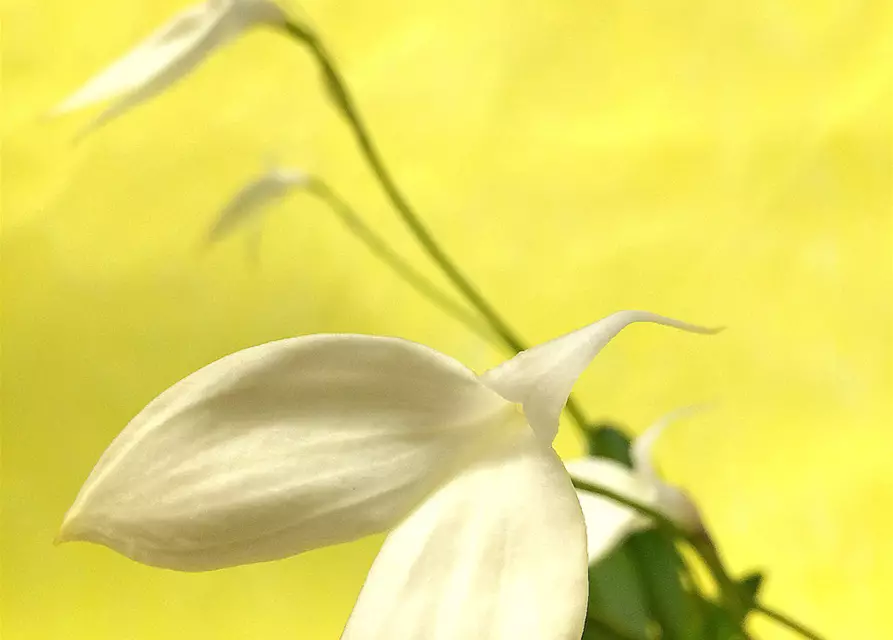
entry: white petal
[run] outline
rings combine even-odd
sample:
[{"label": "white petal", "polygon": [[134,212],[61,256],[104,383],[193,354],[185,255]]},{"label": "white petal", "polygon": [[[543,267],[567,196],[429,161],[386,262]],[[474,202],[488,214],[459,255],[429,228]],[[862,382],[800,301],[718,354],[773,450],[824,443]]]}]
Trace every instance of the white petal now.
[{"label": "white petal", "polygon": [[218,240],[228,234],[258,213],[266,206],[285,196],[291,189],[305,187],[310,183],[310,176],[296,169],[272,168],[239,190],[222,209],[208,235],[208,240],[212,242]]},{"label": "white petal", "polygon": [[341,640],[416,640],[423,637],[444,640],[580,640],[588,596],[584,527],[581,512],[568,477],[553,451],[539,443],[527,426],[519,424],[509,440],[494,448],[491,454],[450,481],[389,535],[373,565]]},{"label": "white petal", "polygon": [[[584,514],[587,534],[587,550],[590,564],[594,563],[609,553],[630,533],[648,527],[652,521],[633,509],[599,495],[578,490],[577,494]],[[657,489],[641,479],[628,468],[618,462],[608,459],[591,457],[567,461],[565,465],[573,478],[611,490],[627,498],[632,499],[649,506],[654,506],[657,500]]]},{"label": "white petal", "polygon": [[320,335],[273,342],[234,353],[192,374],[155,399],[130,423],[102,456],[66,517],[59,539],[97,541],[143,563],[185,570],[203,570],[274,559],[386,530],[402,519],[491,433],[486,427],[518,415],[512,406],[478,382],[474,374],[447,356],[408,341],[368,336]]},{"label": "white petal", "polygon": [[666,325],[697,333],[714,333],[719,330],[701,327],[644,311],[621,311],[571,333],[524,351],[481,376],[483,382],[510,401],[522,404],[530,424],[543,440],[551,442],[557,432],[559,416],[577,379],[606,344],[625,327],[634,322],[649,322]]},{"label": "white petal", "polygon": [[60,114],[117,96],[124,96],[121,100],[102,113],[91,127],[99,126],[135,105],[161,92],[200,64],[212,51],[221,46],[250,26],[263,23],[276,24],[285,21],[284,13],[273,3],[266,0],[210,0],[205,3],[187,8],[177,14],[128,53],[94,77],[53,110],[53,114]]}]

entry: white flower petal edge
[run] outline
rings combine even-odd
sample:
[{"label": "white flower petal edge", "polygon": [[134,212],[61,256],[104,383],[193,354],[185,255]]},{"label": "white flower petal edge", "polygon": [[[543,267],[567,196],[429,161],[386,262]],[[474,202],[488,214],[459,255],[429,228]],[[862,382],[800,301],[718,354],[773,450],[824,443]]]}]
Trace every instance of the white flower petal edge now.
[{"label": "white flower petal edge", "polygon": [[[689,497],[680,489],[663,482],[652,465],[653,448],[658,438],[669,424],[696,411],[696,407],[689,407],[665,414],[632,443],[633,469],[628,468],[613,460],[595,457],[588,457],[564,462],[572,478],[608,489],[660,512],[686,531],[695,532],[703,528],[698,510]],[[577,490],[586,523],[589,563],[593,564],[609,553],[630,533],[652,526],[651,520],[645,515],[602,496]]]},{"label": "white flower petal edge", "polygon": [[389,535],[373,565],[341,640],[414,640],[418,638],[544,640],[579,640],[582,633],[588,593],[585,532],[575,492],[556,454],[541,443],[523,423],[490,447],[490,452],[436,492]]},{"label": "white flower petal edge", "polygon": [[53,110],[52,114],[57,115],[118,96],[124,96],[104,112],[90,125],[90,129],[97,127],[161,92],[194,69],[215,50],[224,45],[251,26],[263,24],[283,24],[287,17],[276,4],[268,0],[209,0],[204,3],[190,7],[174,15],[169,22],[154,32],[128,53],[91,79]]},{"label": "white flower petal edge", "polygon": [[208,242],[214,242],[224,237],[245,223],[254,216],[260,213],[263,208],[288,194],[291,190],[307,187],[311,182],[311,176],[298,169],[279,167],[274,167],[257,177],[237,192],[226,205],[222,208],[208,234]]},{"label": "white flower petal edge", "polygon": [[474,374],[449,357],[415,343],[393,338],[347,335],[319,335],[279,341],[236,352],[196,372],[163,393],[132,420],[101,457],[64,520],[58,540],[84,540],[101,543],[141,563],[183,570],[204,570],[286,557],[309,549],[359,538],[394,526],[459,467],[491,429],[516,413],[512,406],[478,382]]},{"label": "white flower petal edge", "polygon": [[690,324],[645,311],[620,311],[576,331],[524,351],[508,361],[484,373],[481,377],[482,381],[508,400],[522,404],[530,425],[544,441],[551,442],[557,433],[559,416],[576,381],[596,355],[623,329],[632,323],[647,322],[670,326],[692,332],[706,334],[716,333],[720,330]]},{"label": "white flower petal edge", "polygon": [[[586,526],[588,559],[590,566],[612,551],[627,535],[650,526],[648,518],[630,508],[599,495],[577,490],[577,496],[581,506]],[[572,478],[609,489],[623,496],[647,505],[653,505],[656,498],[655,488],[618,462],[608,459],[590,457],[564,462]]]}]

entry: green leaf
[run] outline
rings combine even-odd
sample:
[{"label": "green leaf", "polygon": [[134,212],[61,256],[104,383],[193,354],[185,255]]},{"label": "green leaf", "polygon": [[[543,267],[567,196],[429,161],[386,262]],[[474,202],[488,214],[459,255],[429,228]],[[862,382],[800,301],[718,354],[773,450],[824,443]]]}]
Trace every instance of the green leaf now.
[{"label": "green leaf", "polygon": [[747,605],[750,611],[755,607],[758,594],[764,580],[764,574],[761,572],[754,572],[742,578],[739,582],[739,590]]},{"label": "green leaf", "polygon": [[[708,640],[743,640],[747,637],[744,631],[745,618],[733,616],[730,612],[719,606],[714,602],[702,597],[701,608],[705,621],[705,630],[704,637]],[[748,606],[748,611],[753,609],[760,588],[765,577],[759,571],[746,576],[738,581],[739,591],[744,599]]]},{"label": "green leaf", "polygon": [[649,639],[648,626],[651,616],[633,550],[625,543],[589,569],[589,604],[586,629],[592,631],[591,637],[598,638],[598,632],[604,633],[602,627],[606,626],[621,632],[623,637],[645,640]]},{"label": "green leaf", "polygon": [[699,640],[702,636],[703,621],[697,596],[691,592],[683,577],[687,573],[684,561],[674,541],[661,531],[655,530],[647,530],[632,535],[628,542],[639,565],[642,581],[654,621],[661,627],[663,640]]},{"label": "green leaf", "polygon": [[628,467],[632,466],[630,454],[631,439],[617,428],[607,424],[592,425],[586,429],[584,434],[586,438],[589,455],[608,458],[618,461]]}]

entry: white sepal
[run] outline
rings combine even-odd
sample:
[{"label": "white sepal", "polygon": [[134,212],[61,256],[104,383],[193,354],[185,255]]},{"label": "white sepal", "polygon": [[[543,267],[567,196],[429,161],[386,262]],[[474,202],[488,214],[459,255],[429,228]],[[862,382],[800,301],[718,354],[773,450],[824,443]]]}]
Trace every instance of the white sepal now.
[{"label": "white sepal", "polygon": [[526,350],[482,375],[482,381],[510,401],[522,404],[530,425],[545,442],[551,442],[557,433],[559,416],[578,378],[607,343],[624,328],[633,323],[646,322],[661,324],[697,333],[711,334],[719,330],[694,325],[644,311],[620,311],[573,332]]},{"label": "white sepal", "polygon": [[320,335],[279,341],[239,351],[197,371],[162,394],[133,419],[102,456],[64,520],[59,539],[96,541],[143,563],[183,570],[204,570],[285,557],[310,549],[354,539],[393,527],[462,464],[467,455],[515,410],[476,380],[475,375],[450,358],[426,347],[399,339],[348,335]]}]

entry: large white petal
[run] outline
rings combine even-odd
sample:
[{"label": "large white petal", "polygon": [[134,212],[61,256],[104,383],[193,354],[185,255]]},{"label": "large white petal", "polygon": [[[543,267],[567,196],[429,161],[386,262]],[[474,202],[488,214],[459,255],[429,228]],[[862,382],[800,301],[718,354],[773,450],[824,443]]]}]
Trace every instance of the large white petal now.
[{"label": "large white petal", "polygon": [[480,376],[483,382],[510,401],[522,404],[531,426],[544,441],[551,442],[557,432],[559,416],[576,381],[592,360],[613,337],[628,325],[637,322],[648,322],[666,325],[697,333],[714,333],[718,330],[690,324],[644,311],[621,311],[571,333],[526,350]]},{"label": "large white petal", "polygon": [[[609,553],[630,533],[649,526],[650,520],[635,510],[600,495],[578,490],[577,494],[584,514],[587,534],[587,550],[590,564],[594,563]],[[609,490],[652,507],[657,499],[657,491],[654,486],[640,478],[624,465],[609,459],[590,457],[567,461],[565,465],[571,477]]]},{"label": "large white petal", "polygon": [[308,186],[311,179],[308,175],[296,169],[282,168],[272,168],[256,178],[239,190],[222,209],[208,234],[208,241],[213,242],[225,236],[257,214],[266,206],[285,196],[291,189]]},{"label": "large white petal", "polygon": [[319,335],[273,342],[234,353],[192,374],[150,403],[111,444],[89,477],[63,523],[60,540],[86,540],[104,544],[140,562],[183,570],[202,570],[279,558],[388,529],[399,521],[448,476],[490,432],[487,427],[518,415],[513,406],[479,383],[473,373],[443,354],[405,340],[367,336]]},{"label": "large white petal", "polygon": [[543,446],[525,424],[517,424],[505,441],[492,449],[490,454],[452,479],[389,535],[373,565],[341,640],[580,640],[588,596],[584,523],[570,480],[553,450]]},{"label": "large white petal", "polygon": [[190,72],[212,52],[252,25],[265,23],[276,24],[285,21],[284,13],[273,3],[267,0],[210,0],[202,4],[190,7],[176,14],[170,21],[154,32],[128,53],[91,79],[54,109],[53,113],[60,114],[117,96],[124,96],[100,115],[92,124],[91,128],[101,125],[139,103],[156,95]]}]

